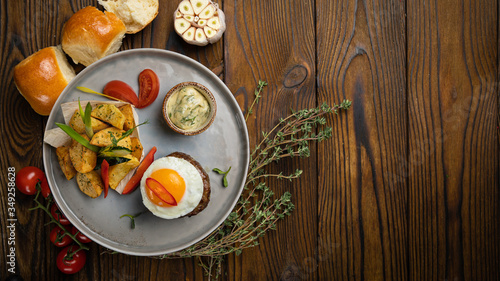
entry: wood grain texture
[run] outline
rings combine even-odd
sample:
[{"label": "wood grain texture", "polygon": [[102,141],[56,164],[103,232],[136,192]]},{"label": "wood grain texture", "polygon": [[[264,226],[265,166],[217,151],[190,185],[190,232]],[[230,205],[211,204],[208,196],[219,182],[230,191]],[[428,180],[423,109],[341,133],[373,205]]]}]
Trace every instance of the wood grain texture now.
[{"label": "wood grain texture", "polygon": [[409,1],[408,6],[408,57],[409,175],[408,232],[410,268],[410,280],[499,280],[498,264],[500,247],[500,237],[498,228],[499,200],[499,157],[498,136],[495,132],[498,112],[498,64],[497,1]]},{"label": "wood grain texture", "polygon": [[[327,124],[333,127],[334,138],[311,147],[311,158],[285,160],[270,166],[271,171],[289,173],[300,167],[305,172],[299,181],[267,181],[277,195],[290,190],[296,210],[263,238],[258,247],[245,250],[240,256],[230,255],[223,264],[223,280],[500,280],[500,164],[499,93],[500,73],[499,2],[494,0],[348,1],[314,0],[217,0],[226,13],[227,30],[222,40],[213,45],[199,47],[186,44],[173,30],[172,14],[180,1],[160,0],[159,15],[144,31],[125,37],[121,50],[137,48],[157,48],[175,51],[199,61],[224,80],[244,111],[254,99],[253,92],[260,78],[269,84],[248,123],[251,144],[290,110],[311,107],[327,102],[331,105],[348,98],[354,105],[346,114],[329,117]],[[12,166],[18,171],[25,166],[43,167],[41,147],[46,118],[36,114],[17,90],[11,72],[16,64],[41,48],[59,44],[63,25],[73,13],[88,5],[99,6],[96,0],[1,0],[0,5],[0,130],[0,160],[0,265],[0,281],[6,278],[8,221],[7,168]],[[118,254],[100,254],[106,249],[92,242],[85,268],[76,275],[68,276],[60,273],[55,264],[58,249],[49,242],[48,217],[40,211],[28,211],[33,206],[31,198],[18,192],[16,198],[16,272],[29,280],[207,280],[196,259],[162,260]],[[84,68],[75,64],[77,72]]]},{"label": "wood grain texture", "polygon": [[[406,253],[406,183],[403,162],[406,158],[406,84],[404,3],[380,1],[316,1],[318,54],[317,67],[319,101],[337,105],[345,98],[353,101],[352,109],[348,113],[330,118],[329,123],[334,129],[334,137],[319,147],[319,195],[318,210],[319,214],[318,253],[319,268],[318,280],[407,280]],[[323,19],[329,19],[328,24]]]},{"label": "wood grain texture", "polygon": [[[269,1],[265,0],[249,1],[224,1],[228,29],[225,34],[225,81],[240,103],[242,109],[246,109],[254,99],[253,92],[259,80],[267,81],[269,85],[264,90],[262,99],[247,122],[252,146],[261,137],[261,131],[269,131],[279,119],[289,114],[291,108],[298,109],[316,106],[315,79],[314,1]],[[301,179],[293,182],[283,181],[266,181],[279,196],[286,191],[291,191],[296,210],[285,221],[278,223],[278,231],[272,231],[263,238],[259,247],[243,251],[243,255],[229,258],[227,265],[227,280],[296,280],[300,278],[308,279],[314,276],[315,265],[308,263],[314,255],[316,240],[317,215],[316,204],[317,185],[316,164],[316,153],[313,149],[312,157],[305,159],[282,160],[276,165],[269,165],[273,173],[291,174],[297,166],[305,170]]]},{"label": "wood grain texture", "polygon": [[[0,143],[2,171],[6,171],[7,167],[14,167],[18,170],[29,165],[43,167],[41,149],[46,118],[36,114],[18,92],[13,82],[12,73],[14,66],[26,57],[44,47],[60,44],[62,26],[73,13],[84,7],[91,5],[101,8],[95,0],[51,1],[31,1],[1,1],[1,31],[0,36],[3,43],[1,50],[1,89],[3,94],[0,98],[1,116],[0,125],[2,135],[10,136]],[[17,222],[16,229],[16,255],[17,262],[16,271],[27,280],[90,280],[200,280],[204,279],[202,269],[198,266],[196,259],[174,260],[160,260],[143,257],[134,257],[120,254],[112,255],[100,255],[105,249],[92,242],[86,266],[81,272],[70,277],[60,273],[55,264],[56,257],[59,250],[51,244],[48,237],[51,227],[43,225],[48,222],[47,216],[41,211],[27,211],[33,206],[31,198],[18,192],[16,199]],[[222,42],[203,48],[191,46],[183,41],[173,30],[172,15],[178,4],[174,1],[160,1],[160,11],[153,23],[137,34],[125,36],[121,50],[136,48],[156,48],[172,50],[186,55],[201,62],[222,78],[223,74],[222,59],[223,51]],[[3,187],[0,191],[0,214],[7,214],[7,192]],[[1,240],[0,247],[0,264],[5,264],[8,251],[6,240]],[[0,233],[8,234],[7,223],[3,215],[0,224]],[[6,172],[1,174],[1,183],[8,183]],[[7,273],[3,268],[0,272],[0,280],[4,279]],[[74,65],[77,72],[84,68],[80,65]]]}]

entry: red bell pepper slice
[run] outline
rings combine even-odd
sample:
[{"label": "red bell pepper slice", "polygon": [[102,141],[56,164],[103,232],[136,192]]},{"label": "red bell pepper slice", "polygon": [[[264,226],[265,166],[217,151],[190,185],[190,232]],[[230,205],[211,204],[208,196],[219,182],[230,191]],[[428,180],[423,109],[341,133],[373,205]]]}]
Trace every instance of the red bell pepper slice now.
[{"label": "red bell pepper slice", "polygon": [[109,175],[108,170],[109,172],[109,163],[104,159],[101,165],[101,176],[103,180],[104,186],[104,198],[106,198],[108,194],[109,186]]},{"label": "red bell pepper slice", "polygon": [[158,148],[154,147],[153,147],[145,157],[138,167],[136,172],[129,181],[125,187],[122,193],[122,194],[126,194],[130,193],[136,189],[140,182],[144,173],[154,160],[154,155]]},{"label": "red bell pepper slice", "polygon": [[170,192],[159,182],[153,178],[148,177],[146,180],[146,186],[159,198],[164,202],[172,206],[177,206],[177,202]]}]

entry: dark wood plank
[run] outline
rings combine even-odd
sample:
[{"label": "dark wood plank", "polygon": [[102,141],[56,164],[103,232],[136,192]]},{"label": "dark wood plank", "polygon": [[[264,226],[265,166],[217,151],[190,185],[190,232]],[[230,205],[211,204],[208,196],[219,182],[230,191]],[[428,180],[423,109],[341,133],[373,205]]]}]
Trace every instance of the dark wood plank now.
[{"label": "dark wood plank", "polygon": [[498,110],[498,35],[497,30],[498,20],[497,1],[408,1],[408,63],[409,195],[408,210],[409,272],[410,280],[498,280],[500,276],[498,262],[500,258],[500,234],[498,226],[499,205],[499,149],[496,131]]},{"label": "dark wood plank", "polygon": [[[41,151],[43,134],[46,118],[36,114],[16,89],[12,79],[12,70],[16,64],[29,55],[44,47],[60,44],[63,23],[74,13],[85,6],[92,5],[102,9],[95,0],[61,1],[2,1],[1,16],[2,31],[0,34],[3,44],[1,48],[1,91],[1,125],[2,135],[9,137],[0,143],[2,171],[7,171],[7,167],[14,167],[18,169],[30,165],[43,168]],[[85,269],[69,279],[74,280],[203,280],[203,270],[199,267],[196,259],[160,260],[143,257],[135,257],[119,254],[113,255],[101,254],[105,249],[92,242]],[[51,227],[44,225],[48,220],[46,215],[39,211],[27,211],[33,205],[30,197],[17,193],[16,209],[18,221],[16,227],[16,255],[17,263],[16,272],[28,280],[68,280],[68,276],[60,273],[55,264],[55,260],[59,250],[51,244],[48,237]],[[222,42],[204,48],[191,46],[185,43],[173,30],[172,16],[178,4],[171,1],[161,0],[160,5],[160,12],[154,22],[139,33],[125,36],[121,50],[149,47],[173,50],[182,53],[199,61],[223,78],[222,58],[223,54]],[[7,199],[6,189],[0,189],[0,213],[6,215]],[[5,264],[8,249],[3,240],[0,244],[0,264]],[[2,219],[0,223],[0,232],[8,233],[6,220]],[[1,181],[7,183],[7,174],[2,172]],[[0,277],[3,281],[5,271],[1,270]],[[78,71],[84,68],[78,65],[74,67]]]},{"label": "dark wood plank", "polygon": [[[251,116],[248,123],[252,146],[257,141],[262,131],[268,131],[279,119],[290,113],[290,108],[299,109],[316,106],[315,79],[314,1],[246,1],[224,1],[228,26],[225,37],[225,81],[240,103],[242,109],[246,109],[254,99],[253,92],[260,78],[270,83],[264,91],[262,100],[254,110],[255,114]],[[262,239],[259,247],[246,250],[238,257],[233,256],[228,260],[227,280],[294,280],[298,278],[315,279],[314,267],[309,267],[308,261],[314,254],[316,243],[317,215],[316,204],[317,181],[316,168],[316,151],[312,149],[312,157],[305,159],[284,160],[276,165],[270,165],[273,172],[292,173],[297,166],[305,170],[301,179],[291,183],[287,181],[267,181],[277,195],[289,190],[296,209],[286,221],[278,223],[278,231],[271,231]]]},{"label": "dark wood plank", "polygon": [[[67,19],[66,15],[71,12],[71,8],[66,2],[59,7],[55,2],[39,1],[2,1],[2,44],[1,51],[2,61],[1,74],[2,80],[1,85],[2,95],[0,103],[2,107],[1,115],[2,125],[1,130],[2,136],[9,136],[2,141],[1,150],[2,171],[6,171],[8,167],[14,167],[16,171],[25,166],[33,166],[42,167],[42,154],[41,150],[45,119],[36,114],[18,92],[13,82],[12,71],[13,67],[24,58],[42,48],[58,44],[61,30],[61,24]],[[36,211],[31,212],[27,210],[33,206],[31,198],[17,192],[16,197],[16,213],[17,217],[16,228],[16,273],[21,274],[27,280],[39,278],[50,280],[57,269],[54,262],[57,251],[52,248],[48,239],[49,228],[43,226],[47,220],[43,213]],[[6,215],[7,199],[6,190],[2,188],[0,192],[1,213]],[[2,255],[0,263],[5,264],[7,252],[7,244],[2,241],[0,248]],[[6,216],[2,216],[1,227],[2,233],[8,233],[6,227]],[[2,173],[1,183],[7,183],[6,174]],[[8,273],[2,270],[2,275]]]},{"label": "dark wood plank", "polygon": [[326,102],[331,105],[340,103],[345,98],[353,101],[352,109],[346,114],[331,117],[328,122],[333,128],[333,138],[320,146],[318,163],[319,189],[318,210],[319,214],[318,245],[318,280],[407,280],[406,242],[406,183],[404,162],[406,158],[406,95],[405,32],[404,3],[399,1],[316,1],[317,49],[317,74],[319,103]]}]

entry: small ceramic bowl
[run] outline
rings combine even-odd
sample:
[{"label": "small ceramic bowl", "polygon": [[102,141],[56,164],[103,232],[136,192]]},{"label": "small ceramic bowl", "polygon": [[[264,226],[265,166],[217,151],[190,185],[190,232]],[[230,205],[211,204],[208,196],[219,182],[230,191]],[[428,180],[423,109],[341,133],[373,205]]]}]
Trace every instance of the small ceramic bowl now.
[{"label": "small ceramic bowl", "polygon": [[[201,133],[208,129],[213,122],[216,114],[217,108],[216,101],[213,95],[209,89],[199,83],[195,82],[183,82],[176,85],[172,88],[169,91],[165,96],[163,103],[162,109],[164,118],[169,127],[176,132],[185,135],[196,135]],[[180,128],[174,124],[170,118],[167,106],[169,100],[175,92],[189,86],[196,88],[207,100],[210,108],[210,114],[205,122],[194,129],[187,130]]]}]

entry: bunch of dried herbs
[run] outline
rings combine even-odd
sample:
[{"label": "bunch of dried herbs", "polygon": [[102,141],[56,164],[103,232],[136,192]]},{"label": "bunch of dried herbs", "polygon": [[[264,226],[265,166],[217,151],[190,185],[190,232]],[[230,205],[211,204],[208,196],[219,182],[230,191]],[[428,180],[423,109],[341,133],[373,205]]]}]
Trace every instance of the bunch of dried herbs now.
[{"label": "bunch of dried herbs", "polygon": [[[345,100],[343,102],[332,107],[324,104],[316,108],[292,111],[290,115],[282,119],[268,132],[263,132],[261,141],[256,145],[251,154],[248,173],[244,186],[244,191],[237,204],[224,223],[220,226],[205,239],[181,251],[164,255],[159,258],[179,258],[198,257],[209,278],[215,277],[216,280],[221,274],[221,267],[224,256],[233,253],[239,255],[243,249],[258,245],[259,238],[265,235],[267,231],[276,229],[277,222],[291,214],[294,208],[289,191],[277,196],[267,185],[265,180],[271,177],[291,180],[297,178],[303,173],[298,169],[290,175],[268,173],[266,167],[270,164],[284,158],[295,157],[306,157],[310,156],[309,143],[314,142],[320,142],[332,136],[332,127],[323,127],[326,123],[326,115],[349,109],[351,101]],[[259,81],[255,94],[254,102],[247,111],[246,120],[261,97],[261,93],[267,82]]]}]

